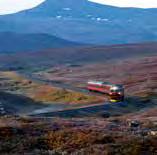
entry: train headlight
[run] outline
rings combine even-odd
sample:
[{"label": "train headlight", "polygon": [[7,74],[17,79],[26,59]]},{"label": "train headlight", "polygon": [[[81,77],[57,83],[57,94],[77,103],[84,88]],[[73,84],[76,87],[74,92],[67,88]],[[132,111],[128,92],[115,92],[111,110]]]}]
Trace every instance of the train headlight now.
[{"label": "train headlight", "polygon": [[111,88],[114,90],[117,90],[119,88],[115,86]]}]

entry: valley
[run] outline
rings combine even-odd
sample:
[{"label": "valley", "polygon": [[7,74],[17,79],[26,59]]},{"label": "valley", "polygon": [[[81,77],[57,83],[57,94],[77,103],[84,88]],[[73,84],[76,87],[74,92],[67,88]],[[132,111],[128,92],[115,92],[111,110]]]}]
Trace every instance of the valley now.
[{"label": "valley", "polygon": [[[152,153],[156,152],[156,119],[157,97],[157,74],[156,70],[157,62],[157,57],[156,53],[157,47],[156,43],[149,43],[145,44],[119,45],[110,46],[83,47],[52,49],[35,52],[19,53],[10,54],[4,53],[0,55],[0,138],[0,152],[9,155],[13,153],[20,154],[20,152],[24,152],[28,154],[62,154],[63,151],[66,154],[80,153],[85,154],[92,151],[97,155],[102,148],[106,150],[102,155],[107,155],[110,153],[119,153],[119,151],[131,154],[129,150],[136,150],[135,155],[139,155],[139,153],[144,152]],[[86,84],[88,80],[100,80],[115,83],[123,84],[125,89],[125,101],[117,103],[110,103],[106,95],[95,93],[91,93],[86,90]],[[130,123],[134,121],[138,122],[138,127],[131,126]]]}]

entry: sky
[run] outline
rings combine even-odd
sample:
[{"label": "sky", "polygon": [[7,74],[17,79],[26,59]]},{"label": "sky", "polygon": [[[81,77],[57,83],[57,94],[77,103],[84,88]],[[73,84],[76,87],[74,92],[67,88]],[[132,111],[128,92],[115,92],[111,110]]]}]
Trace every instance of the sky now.
[{"label": "sky", "polygon": [[128,7],[143,8],[157,8],[157,0],[89,0],[89,1],[98,3],[108,5],[120,7]]},{"label": "sky", "polygon": [[15,13],[26,9],[30,9],[34,7],[35,7],[45,1],[46,0],[0,0],[0,15]]},{"label": "sky", "polygon": [[[0,15],[9,14],[15,13],[23,10],[30,9],[37,6],[47,0],[0,0]],[[157,8],[157,0],[87,0],[89,1],[98,3],[108,5],[122,7],[129,7],[146,8]],[[75,0],[74,1],[75,3]]]}]

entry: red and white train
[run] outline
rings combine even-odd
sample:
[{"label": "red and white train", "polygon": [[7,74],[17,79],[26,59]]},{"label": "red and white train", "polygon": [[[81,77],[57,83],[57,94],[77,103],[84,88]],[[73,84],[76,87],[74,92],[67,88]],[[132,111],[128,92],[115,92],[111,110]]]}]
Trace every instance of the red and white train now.
[{"label": "red and white train", "polygon": [[111,102],[119,102],[124,100],[124,87],[122,85],[107,83],[109,82],[95,81],[88,81],[87,85],[87,89],[90,91],[93,91],[103,93],[108,95],[110,99]]}]

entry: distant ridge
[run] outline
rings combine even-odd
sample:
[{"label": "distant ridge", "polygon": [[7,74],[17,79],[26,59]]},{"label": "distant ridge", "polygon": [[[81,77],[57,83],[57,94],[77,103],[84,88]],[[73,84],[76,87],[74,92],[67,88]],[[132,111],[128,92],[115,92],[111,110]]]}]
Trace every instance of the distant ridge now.
[{"label": "distant ridge", "polygon": [[45,49],[54,48],[72,47],[78,46],[81,45],[81,44],[65,40],[51,35],[40,33],[42,34],[24,34],[9,32],[0,32],[0,52],[14,52],[29,51],[33,51]]}]

